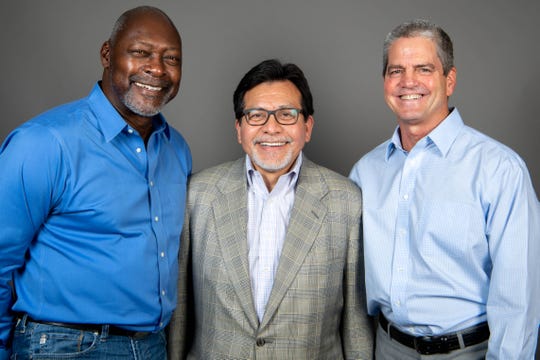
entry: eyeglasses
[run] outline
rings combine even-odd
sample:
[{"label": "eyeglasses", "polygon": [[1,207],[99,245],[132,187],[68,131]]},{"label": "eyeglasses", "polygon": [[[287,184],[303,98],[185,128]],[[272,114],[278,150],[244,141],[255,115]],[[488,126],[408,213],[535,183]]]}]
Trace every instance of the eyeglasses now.
[{"label": "eyeglasses", "polygon": [[294,125],[298,121],[299,115],[304,113],[301,109],[291,108],[283,108],[272,111],[260,108],[255,108],[251,109],[247,109],[243,111],[244,117],[249,125],[254,126],[261,126],[266,124],[270,116],[270,115],[274,115],[277,122],[282,125]]}]

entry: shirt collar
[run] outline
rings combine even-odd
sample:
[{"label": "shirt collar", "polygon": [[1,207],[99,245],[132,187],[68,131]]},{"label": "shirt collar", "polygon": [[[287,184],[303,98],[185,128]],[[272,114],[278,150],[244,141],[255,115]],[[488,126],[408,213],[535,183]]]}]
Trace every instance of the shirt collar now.
[{"label": "shirt collar", "polygon": [[[446,156],[450,148],[464,125],[463,121],[457,108],[453,108],[448,116],[434,129],[426,136],[428,141],[434,144],[444,158]],[[388,161],[396,149],[403,150],[399,133],[399,125],[395,129],[386,149],[385,159]]]},{"label": "shirt collar", "polygon": [[[127,131],[131,128],[110,102],[103,92],[100,86],[101,82],[97,82],[94,86],[88,98],[89,103],[92,110],[95,115],[94,124],[102,133],[106,141],[109,142],[123,131]],[[163,132],[168,139],[170,139],[170,131],[169,127],[161,113],[160,113],[153,117],[153,132]]]},{"label": "shirt collar", "polygon": [[[299,174],[303,159],[303,154],[301,151],[290,171],[280,176],[280,179],[287,177],[289,178],[288,185],[287,187],[293,187],[296,185],[298,178],[298,174]],[[254,168],[250,158],[246,153],[246,161],[245,159],[246,167],[246,175],[247,179],[248,189],[254,187],[255,175],[260,173]]]}]

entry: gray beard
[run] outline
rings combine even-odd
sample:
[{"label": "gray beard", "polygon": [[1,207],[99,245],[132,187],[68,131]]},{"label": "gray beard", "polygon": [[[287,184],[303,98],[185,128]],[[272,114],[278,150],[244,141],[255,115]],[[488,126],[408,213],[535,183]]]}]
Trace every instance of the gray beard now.
[{"label": "gray beard", "polygon": [[131,111],[136,114],[140,116],[147,117],[152,117],[160,113],[162,109],[165,105],[170,99],[170,92],[164,96],[162,102],[157,106],[151,106],[144,103],[135,99],[130,88],[125,94],[122,99],[123,104]]},{"label": "gray beard", "polygon": [[272,161],[265,161],[261,160],[255,152],[253,152],[251,157],[251,161],[260,168],[270,173],[274,172],[278,172],[288,167],[293,161],[292,156],[292,152],[288,152],[284,158],[280,162]]}]

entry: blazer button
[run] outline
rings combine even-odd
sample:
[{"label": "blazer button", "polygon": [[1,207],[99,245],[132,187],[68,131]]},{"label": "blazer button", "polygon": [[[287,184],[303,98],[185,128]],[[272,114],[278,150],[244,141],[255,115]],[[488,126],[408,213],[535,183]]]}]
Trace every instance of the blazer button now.
[{"label": "blazer button", "polygon": [[259,347],[261,347],[265,345],[265,339],[263,338],[258,338],[256,341],[256,345]]}]

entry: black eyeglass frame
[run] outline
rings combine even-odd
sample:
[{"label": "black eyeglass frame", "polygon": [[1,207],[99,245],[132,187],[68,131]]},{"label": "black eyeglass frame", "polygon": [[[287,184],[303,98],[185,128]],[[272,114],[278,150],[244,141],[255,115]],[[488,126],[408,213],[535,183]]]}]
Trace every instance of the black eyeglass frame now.
[{"label": "black eyeglass frame", "polygon": [[[298,121],[300,115],[305,115],[303,109],[294,108],[281,108],[274,110],[269,110],[262,108],[254,108],[246,109],[242,111],[243,117],[247,123],[251,126],[264,126],[268,121],[271,115],[274,115],[274,117],[279,124],[284,126],[291,125],[295,125]],[[278,119],[277,113],[281,111],[286,111],[288,110],[295,110],[297,114],[296,113],[296,118],[294,122],[290,123],[283,123]],[[249,112],[255,110],[264,111],[267,115],[265,121],[261,123],[253,124],[250,121],[248,115]]]}]

